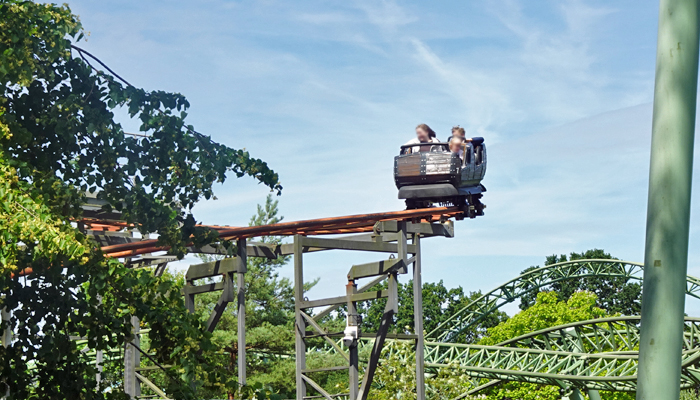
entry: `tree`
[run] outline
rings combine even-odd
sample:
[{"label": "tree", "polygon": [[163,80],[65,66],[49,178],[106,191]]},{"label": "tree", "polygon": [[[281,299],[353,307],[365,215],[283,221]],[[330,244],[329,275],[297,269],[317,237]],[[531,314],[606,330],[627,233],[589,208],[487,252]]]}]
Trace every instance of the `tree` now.
[{"label": "tree", "polygon": [[[579,279],[559,281],[540,289],[544,291],[553,291],[557,293],[559,299],[564,301],[570,298],[575,292],[583,290],[597,294],[597,305],[610,314],[637,315],[641,312],[641,284],[632,282],[628,279],[620,277],[590,276]],[[562,262],[584,259],[607,259],[618,260],[600,249],[593,249],[582,253],[572,252],[569,256],[563,255],[552,255],[547,257],[544,265],[547,266]],[[533,304],[538,292],[533,292],[521,297],[520,309],[525,310]],[[521,272],[525,273],[540,267],[533,266]]]},{"label": "tree", "polygon": [[[537,296],[535,304],[494,327],[488,329],[488,334],[478,342],[482,345],[494,345],[524,334],[551,327],[584,320],[599,318],[606,316],[605,310],[596,306],[596,295],[589,292],[576,292],[566,301],[558,301],[558,294],[554,292],[540,292]],[[504,399],[545,400],[549,399],[553,400],[561,398],[559,387],[517,382],[504,382],[494,387],[487,389],[484,393],[487,399],[500,400]],[[441,372],[432,382],[436,389],[440,393],[460,394],[470,387],[469,383],[465,382],[459,368],[455,366],[453,370]]]},{"label": "tree", "polygon": [[[294,334],[294,285],[288,278],[279,278],[279,269],[288,263],[290,256],[281,256],[273,260],[252,257],[248,259],[246,278],[246,337],[248,386],[258,384],[287,397],[292,397],[295,391]],[[237,315],[235,307],[228,307],[213,333],[213,343],[224,355],[213,356],[209,361],[219,365],[233,375],[237,375],[237,362],[236,358],[238,349]],[[269,195],[264,204],[258,205],[256,212],[249,221],[249,227],[279,223],[284,219],[279,214],[278,201]],[[218,298],[218,293],[201,294],[196,297],[196,308],[202,321],[206,321]],[[276,236],[269,236],[258,239],[263,243],[278,245],[282,244],[284,238]],[[210,397],[215,398],[225,395],[234,398],[233,392],[226,393],[221,391],[209,393]],[[310,290],[319,280],[305,283],[305,290]],[[205,255],[197,255],[204,261],[210,261],[213,256]],[[309,363],[320,362],[311,355]],[[179,279],[184,285],[184,279]]]},{"label": "tree", "polygon": [[[158,233],[160,244],[170,246],[172,254],[183,256],[188,242],[200,246],[217,240],[216,232],[197,226],[191,208],[200,198],[213,198],[212,184],[225,181],[227,173],[251,176],[277,192],[281,190],[278,177],[263,161],[251,157],[247,152],[216,143],[184,122],[189,104],[183,95],[135,88],[112,72],[105,64],[75,45],[83,36],[82,25],[68,7],[16,0],[0,0],[0,229],[0,291],[3,295],[0,306],[13,313],[11,320],[2,322],[2,329],[11,328],[15,336],[9,348],[0,348],[0,377],[14,398],[65,399],[119,398],[119,381],[96,383],[94,369],[71,336],[84,337],[92,350],[105,350],[121,346],[130,336],[130,316],[136,316],[151,329],[150,337],[157,361],[170,367],[166,372],[168,394],[175,398],[192,398],[205,386],[236,387],[233,379],[204,362],[206,353],[214,348],[200,321],[186,312],[181,295],[167,278],[156,278],[146,270],[130,270],[115,260],[105,258],[94,244],[74,224],[81,219],[86,191],[109,203],[104,209],[120,211],[127,224],[143,234]],[[114,109],[123,109],[141,122],[139,135],[127,134],[115,118]],[[108,73],[93,67],[99,63]]]},{"label": "tree", "polygon": [[494,345],[516,337],[550,327],[591,319],[600,318],[607,315],[604,310],[596,306],[597,297],[593,293],[581,291],[575,293],[566,301],[559,301],[557,292],[538,292],[536,303],[531,307],[516,314],[512,317],[494,327],[489,328],[487,336],[480,340],[478,344],[489,345]]},{"label": "tree", "polygon": [[[428,282],[423,284],[422,292],[423,298],[424,329],[426,333],[431,331],[459,310],[481,296],[481,292],[471,292],[466,296],[462,287],[447,289],[442,280],[436,283]],[[395,318],[395,323],[392,327],[392,331],[396,333],[413,333],[414,326],[413,289],[413,281],[409,279],[408,283],[399,283],[398,287],[399,301],[399,311]],[[362,329],[368,332],[377,332],[386,303],[386,299],[363,302],[358,304],[358,312],[363,316],[362,323]],[[494,326],[506,319],[507,315],[501,311],[496,311],[476,325],[463,333],[456,339],[462,343],[471,343],[475,341],[485,333],[487,328]],[[387,282],[383,283],[370,290],[387,289]],[[338,316],[344,319],[344,313]]]}]

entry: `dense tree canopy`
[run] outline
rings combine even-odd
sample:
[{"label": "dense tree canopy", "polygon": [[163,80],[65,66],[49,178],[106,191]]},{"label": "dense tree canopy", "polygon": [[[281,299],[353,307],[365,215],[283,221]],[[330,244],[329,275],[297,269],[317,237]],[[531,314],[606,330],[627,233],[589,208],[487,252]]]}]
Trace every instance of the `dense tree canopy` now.
[{"label": "dense tree canopy", "polygon": [[[559,300],[567,300],[576,292],[582,290],[595,293],[597,297],[597,305],[610,314],[637,315],[641,312],[641,285],[624,278],[616,277],[589,276],[580,279],[560,281],[540,290],[550,290],[556,292]],[[600,249],[593,249],[580,253],[573,252],[569,255],[553,255],[546,257],[545,266],[567,261],[573,261],[583,259],[617,259]],[[533,292],[521,298],[520,308],[524,310],[534,304],[537,293]],[[521,272],[524,273],[539,268],[534,266]]]},{"label": "dense tree canopy", "polygon": [[[450,289],[446,288],[442,280],[438,282],[429,282],[423,283],[422,293],[423,299],[424,331],[428,333],[459,310],[481,296],[481,291],[465,293],[462,287],[458,287]],[[395,323],[390,330],[396,333],[412,333],[414,328],[414,311],[413,280],[403,283],[399,282],[398,288],[399,300],[399,310],[395,318]],[[362,316],[362,329],[367,332],[377,332],[386,303],[386,299],[382,299],[358,303],[358,311]],[[458,341],[465,343],[473,343],[484,334],[487,328],[495,326],[508,317],[501,311],[496,311],[459,336]],[[387,283],[383,282],[371,290],[382,290],[387,288]],[[342,311],[338,316],[344,322],[345,316]]]},{"label": "dense tree canopy", "polygon": [[[542,292],[537,295],[535,305],[488,329],[485,335],[478,343],[485,345],[494,345],[523,334],[553,326],[606,316],[605,311],[595,306],[596,302],[595,294],[587,292],[577,292],[567,301],[559,301],[555,292]],[[407,368],[405,360],[415,360],[415,351],[411,345],[402,345],[396,350],[387,353],[377,372],[376,399],[415,399],[415,371]],[[505,382],[487,390],[479,396],[469,397],[467,399],[478,398],[492,400],[516,399],[535,400],[555,400],[561,398],[560,388],[557,387],[515,382]],[[472,387],[469,378],[460,371],[459,365],[455,364],[453,369],[442,369],[438,375],[429,377],[426,383],[430,388],[431,399],[454,399]]]},{"label": "dense tree canopy", "polygon": [[[109,375],[109,364],[98,387],[94,369],[71,336],[82,337],[93,351],[121,347],[130,335],[130,318],[136,316],[151,329],[150,337],[157,361],[168,366],[166,388],[172,398],[194,398],[205,386],[235,387],[235,379],[205,362],[207,352],[216,348],[198,319],[185,311],[181,294],[168,279],[154,277],[149,270],[132,270],[102,255],[97,246],[76,227],[87,192],[109,202],[105,209],[116,209],[128,223],[143,234],[158,233],[160,243],[171,247],[172,253],[182,257],[189,242],[199,245],[216,240],[216,233],[198,226],[190,208],[200,199],[213,197],[212,184],[224,181],[229,173],[239,177],[249,175],[278,193],[281,189],[277,175],[263,162],[242,151],[214,142],[185,122],[189,104],[182,94],[143,90],[124,82],[93,56],[76,46],[83,36],[82,25],[67,5],[61,6],[14,0],[0,0],[0,241],[0,306],[12,312],[12,318],[1,325],[12,330],[14,337],[9,347],[0,349],[0,380],[9,387],[11,399],[119,398],[119,373]],[[126,133],[114,114],[119,108],[140,122],[140,135]]]}]

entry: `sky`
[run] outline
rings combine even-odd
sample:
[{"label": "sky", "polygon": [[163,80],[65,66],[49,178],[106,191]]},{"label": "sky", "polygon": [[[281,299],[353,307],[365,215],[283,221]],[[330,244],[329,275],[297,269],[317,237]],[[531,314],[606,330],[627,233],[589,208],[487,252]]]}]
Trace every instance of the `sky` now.
[{"label": "sky", "polygon": [[[393,160],[401,145],[413,137],[416,124],[427,123],[444,139],[453,125],[464,125],[469,136],[484,136],[488,150],[486,216],[456,223],[456,238],[423,240],[423,281],[443,280],[446,286],[487,291],[515,277],[526,267],[543,264],[545,256],[601,248],[621,259],[643,262],[658,6],[658,1],[380,1],[306,2],[258,1],[73,1],[69,4],[90,34],[82,46],[133,84],[147,89],[180,92],[190,100],[189,123],[215,140],[235,148],[244,148],[279,173],[284,190],[279,198],[281,213],[287,221],[404,209],[392,180]],[[269,191],[249,178],[232,178],[216,189],[218,200],[200,203],[194,210],[197,219],[206,224],[244,226]],[[376,261],[382,256],[328,252],[306,257],[306,279],[320,278],[322,282],[307,294],[311,298],[343,295],[347,271],[353,263]],[[689,273],[700,277],[700,220],[697,190],[693,194],[689,263]],[[687,311],[700,316],[700,305],[689,301]],[[138,124],[124,120],[126,130],[137,131]],[[292,277],[291,265],[280,270],[282,276]]]}]

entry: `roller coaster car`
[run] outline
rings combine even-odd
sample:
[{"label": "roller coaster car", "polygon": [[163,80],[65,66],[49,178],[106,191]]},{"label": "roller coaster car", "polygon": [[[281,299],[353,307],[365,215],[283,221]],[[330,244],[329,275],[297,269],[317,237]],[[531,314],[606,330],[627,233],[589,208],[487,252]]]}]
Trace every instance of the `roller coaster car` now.
[{"label": "roller coaster car", "polygon": [[457,206],[465,211],[465,216],[472,218],[483,215],[484,206],[480,200],[486,189],[481,183],[485,175],[487,162],[486,151],[483,138],[473,138],[471,142],[467,142],[462,145],[463,153],[462,160],[457,154],[449,151],[449,143],[412,144],[401,146],[401,152],[394,160],[394,176],[396,185],[399,190],[398,197],[406,200],[407,209],[423,208],[428,207],[435,203],[445,206]]}]

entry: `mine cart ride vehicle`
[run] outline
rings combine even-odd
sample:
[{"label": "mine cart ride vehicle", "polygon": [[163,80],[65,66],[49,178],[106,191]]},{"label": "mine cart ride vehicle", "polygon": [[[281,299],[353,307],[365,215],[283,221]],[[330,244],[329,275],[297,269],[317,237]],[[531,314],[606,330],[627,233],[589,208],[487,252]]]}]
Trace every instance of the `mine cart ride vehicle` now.
[{"label": "mine cart ride vehicle", "polygon": [[405,200],[408,209],[413,209],[430,207],[435,203],[444,206],[456,206],[462,209],[467,217],[472,218],[483,215],[484,206],[480,200],[486,189],[481,183],[486,171],[486,150],[483,138],[473,138],[471,142],[467,142],[462,145],[463,154],[461,160],[458,154],[450,151],[448,143],[438,143],[410,144],[401,146],[401,152],[394,160],[394,176],[396,185],[399,190],[398,197]]}]

